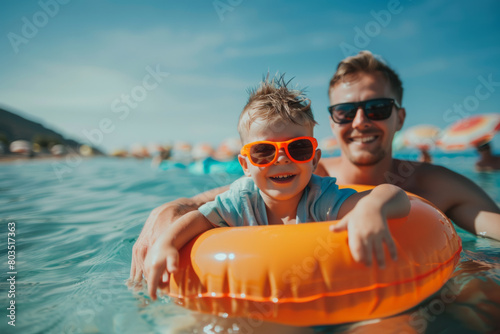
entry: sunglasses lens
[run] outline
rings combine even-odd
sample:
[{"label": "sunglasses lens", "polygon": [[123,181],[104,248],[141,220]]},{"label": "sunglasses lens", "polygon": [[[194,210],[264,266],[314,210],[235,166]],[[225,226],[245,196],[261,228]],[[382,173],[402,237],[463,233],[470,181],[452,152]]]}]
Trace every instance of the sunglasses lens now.
[{"label": "sunglasses lens", "polygon": [[377,99],[355,103],[346,103],[335,105],[334,107],[330,107],[330,111],[334,122],[339,124],[343,124],[352,122],[356,116],[357,111],[360,106],[364,111],[364,113],[368,119],[377,121],[380,120],[385,120],[391,116],[392,109],[394,101],[393,99],[388,99],[384,98],[382,99]]},{"label": "sunglasses lens", "polygon": [[262,143],[260,144],[256,144],[250,147],[250,157],[253,163],[258,165],[262,165],[269,164],[274,158],[276,151],[276,149],[274,145]]},{"label": "sunglasses lens", "polygon": [[306,139],[300,139],[290,143],[288,146],[288,151],[291,157],[294,159],[298,161],[305,161],[310,160],[314,153],[314,149],[313,144],[310,140]]},{"label": "sunglasses lens", "polygon": [[364,110],[367,117],[372,120],[384,120],[390,117],[392,110],[392,105],[393,105],[391,100],[375,100],[371,101],[368,101],[365,106]]},{"label": "sunglasses lens", "polygon": [[333,109],[331,110],[331,114],[334,121],[341,124],[343,123],[347,123],[351,122],[354,118],[357,110],[355,105],[351,103],[346,103],[337,106]]}]

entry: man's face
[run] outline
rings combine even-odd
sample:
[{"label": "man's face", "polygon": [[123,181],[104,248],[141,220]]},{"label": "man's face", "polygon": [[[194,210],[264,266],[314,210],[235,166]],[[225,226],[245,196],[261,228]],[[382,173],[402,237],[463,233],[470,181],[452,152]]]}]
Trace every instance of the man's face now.
[{"label": "man's face", "polygon": [[[401,129],[405,118],[405,110],[393,107],[391,115],[388,119],[379,121],[374,121],[367,118],[362,108],[358,108],[355,118],[351,123],[343,124],[334,123],[330,117],[330,123],[333,133],[339,141],[342,152],[342,156],[347,158],[350,162],[356,165],[373,165],[383,160],[392,158],[392,142],[395,132]],[[391,90],[388,81],[382,73],[369,74],[367,73],[359,73],[348,77],[342,82],[337,83],[330,92],[329,96],[331,105],[349,102],[356,102],[379,98],[395,98],[394,94]]]}]

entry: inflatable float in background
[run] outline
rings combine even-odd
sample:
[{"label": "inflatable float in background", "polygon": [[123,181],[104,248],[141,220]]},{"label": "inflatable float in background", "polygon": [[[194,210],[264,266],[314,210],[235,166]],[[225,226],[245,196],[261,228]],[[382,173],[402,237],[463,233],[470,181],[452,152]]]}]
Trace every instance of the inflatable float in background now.
[{"label": "inflatable float in background", "polygon": [[226,161],[219,161],[213,158],[209,157],[207,158],[195,161],[186,162],[171,160],[165,160],[161,162],[158,168],[163,171],[184,169],[195,175],[220,174],[243,175],[243,171],[237,159],[230,160]]},{"label": "inflatable float in background", "polygon": [[[347,243],[347,232],[333,233],[329,231],[330,222],[282,225],[217,228],[209,231],[194,239],[181,250],[180,267],[177,273],[172,275],[169,294],[175,302],[189,309],[229,317],[247,317],[289,325],[304,326],[352,322],[394,315],[417,305],[440,289],[451,276],[460,257],[461,241],[448,218],[428,202],[410,194],[411,208],[408,218],[389,220],[389,228],[397,246],[398,261],[391,260],[386,249],[386,269],[381,269],[375,264],[370,267],[353,261]],[[358,186],[356,190],[361,191],[371,187]]]}]

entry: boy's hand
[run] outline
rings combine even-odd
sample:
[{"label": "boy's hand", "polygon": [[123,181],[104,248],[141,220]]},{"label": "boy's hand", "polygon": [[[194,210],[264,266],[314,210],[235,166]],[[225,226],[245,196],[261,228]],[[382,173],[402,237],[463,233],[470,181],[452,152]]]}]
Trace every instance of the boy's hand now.
[{"label": "boy's hand", "polygon": [[393,260],[397,260],[397,252],[395,244],[387,225],[387,221],[383,216],[380,210],[371,207],[367,204],[363,205],[358,205],[350,212],[341,219],[339,223],[330,227],[331,232],[348,231],[348,242],[351,253],[356,262],[362,262],[369,266],[372,264],[372,259],[374,255],[380,268],[385,268],[385,255],[383,243],[385,243]]},{"label": "boy's hand", "polygon": [[168,242],[160,238],[155,243],[149,251],[144,264],[145,278],[148,285],[148,291],[153,301],[157,299],[157,288],[163,288],[168,287],[170,274],[175,272],[178,270],[179,256],[178,250]]},{"label": "boy's hand", "polygon": [[156,291],[158,287],[162,289],[168,288],[170,274],[174,273],[178,270],[179,256],[179,250],[188,242],[195,237],[214,227],[197,209],[186,214],[173,223],[169,227],[153,245],[147,255],[144,266],[145,278],[148,285],[148,291],[153,301],[157,299]]},{"label": "boy's hand", "polygon": [[132,249],[132,258],[130,274],[130,281],[140,282],[142,280],[144,272],[144,261],[152,246],[159,236],[167,230],[170,225],[185,214],[194,210],[198,207],[198,203],[191,199],[185,198],[181,198],[156,208],[149,215],[139,236]]}]

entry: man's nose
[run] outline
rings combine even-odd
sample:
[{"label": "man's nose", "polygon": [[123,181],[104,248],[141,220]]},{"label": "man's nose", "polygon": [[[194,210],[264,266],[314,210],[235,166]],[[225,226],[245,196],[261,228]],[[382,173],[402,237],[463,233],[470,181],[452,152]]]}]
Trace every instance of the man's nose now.
[{"label": "man's nose", "polygon": [[364,111],[362,107],[361,106],[357,109],[355,117],[353,120],[352,125],[353,128],[365,128],[369,126],[370,125],[370,121],[366,116]]}]

